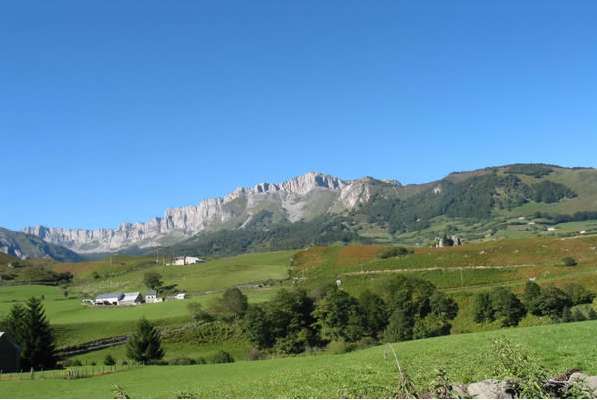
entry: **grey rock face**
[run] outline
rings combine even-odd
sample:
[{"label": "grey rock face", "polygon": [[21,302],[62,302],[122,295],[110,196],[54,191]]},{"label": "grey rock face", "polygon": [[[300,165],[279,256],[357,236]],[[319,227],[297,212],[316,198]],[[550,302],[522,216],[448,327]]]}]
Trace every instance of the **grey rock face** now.
[{"label": "grey rock face", "polygon": [[196,204],[177,208],[167,209],[162,217],[157,217],[142,223],[125,223],[114,229],[82,229],[50,228],[43,226],[26,227],[24,232],[38,237],[50,243],[58,244],[80,253],[112,252],[134,245],[145,247],[159,245],[161,240],[172,238],[185,239],[199,232],[227,227],[238,228],[250,221],[252,215],[263,209],[273,209],[282,213],[286,219],[292,222],[328,213],[338,213],[349,210],[370,199],[378,187],[394,190],[401,185],[396,181],[380,181],[369,177],[351,181],[347,181],[325,174],[311,172],[279,184],[261,183],[249,188],[239,188],[222,198],[207,199]]}]

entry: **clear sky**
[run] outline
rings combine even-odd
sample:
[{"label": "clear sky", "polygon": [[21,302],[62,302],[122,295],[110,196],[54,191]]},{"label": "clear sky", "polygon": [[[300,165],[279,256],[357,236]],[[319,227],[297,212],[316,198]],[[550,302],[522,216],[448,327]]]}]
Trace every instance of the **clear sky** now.
[{"label": "clear sky", "polygon": [[16,229],[35,224],[71,227],[112,227],[123,221],[138,221],[162,214],[164,209],[193,203],[262,181],[277,182],[315,169],[349,179],[367,175],[415,183],[438,179],[450,172],[515,162],[547,162],[570,166],[597,166],[597,1],[565,1],[398,1],[303,0],[297,1],[160,0],[112,1],[21,0],[3,3],[0,12],[0,149],[1,165],[0,226]]}]

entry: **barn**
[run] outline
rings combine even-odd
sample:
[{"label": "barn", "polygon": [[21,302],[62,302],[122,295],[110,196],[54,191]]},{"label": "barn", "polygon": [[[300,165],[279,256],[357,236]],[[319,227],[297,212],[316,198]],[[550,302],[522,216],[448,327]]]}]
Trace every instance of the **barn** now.
[{"label": "barn", "polygon": [[142,302],[143,298],[140,292],[131,292],[127,293],[124,293],[124,295],[120,300],[118,304],[121,305],[136,305]]},{"label": "barn", "polygon": [[125,294],[118,292],[120,293],[110,293],[100,294],[96,297],[95,302],[96,305],[118,305],[121,300],[123,299],[124,295]]},{"label": "barn", "polygon": [[10,338],[8,334],[4,332],[0,332],[0,372],[4,373],[9,372],[15,372],[20,370],[20,349],[18,345]]}]

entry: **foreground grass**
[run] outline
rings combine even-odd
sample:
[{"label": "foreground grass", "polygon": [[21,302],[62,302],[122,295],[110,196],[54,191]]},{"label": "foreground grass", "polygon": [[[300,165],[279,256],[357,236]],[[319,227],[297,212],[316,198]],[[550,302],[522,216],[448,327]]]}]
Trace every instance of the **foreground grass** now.
[{"label": "foreground grass", "polygon": [[[362,397],[390,397],[395,395],[396,371],[393,358],[385,345],[347,354],[306,356],[229,364],[185,366],[156,366],[139,368],[91,378],[68,380],[58,378],[31,380],[13,381],[0,381],[0,396],[7,398],[41,398],[56,397],[85,398],[111,398],[113,385],[119,385],[132,397],[173,397],[181,391],[192,392],[195,396],[215,398],[278,398],[311,397],[315,398]],[[450,336],[400,343],[393,345],[403,366],[419,387],[426,387],[434,377],[436,368],[445,368],[453,381],[468,382],[491,377],[491,343],[494,338],[504,336],[523,345],[536,354],[543,364],[555,373],[571,368],[579,368],[589,373],[597,374],[597,346],[593,343],[597,330],[597,320],[587,322],[519,328],[488,332]]]}]

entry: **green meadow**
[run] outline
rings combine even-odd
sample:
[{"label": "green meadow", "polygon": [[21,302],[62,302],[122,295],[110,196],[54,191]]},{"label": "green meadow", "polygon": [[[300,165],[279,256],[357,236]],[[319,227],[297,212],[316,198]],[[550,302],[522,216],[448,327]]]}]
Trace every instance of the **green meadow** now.
[{"label": "green meadow", "polygon": [[[258,361],[242,361],[230,364],[179,366],[147,366],[93,377],[69,380],[62,377],[45,377],[41,374],[32,380],[29,374],[18,376],[3,376],[0,382],[1,397],[18,398],[66,397],[71,398],[110,398],[115,384],[133,398],[155,397],[159,398],[174,397],[185,391],[199,397],[220,398],[286,398],[391,397],[396,394],[397,371],[390,344],[337,355],[324,353]],[[508,329],[496,331],[448,336],[392,344],[403,369],[411,376],[417,387],[426,388],[434,377],[438,368],[444,368],[453,382],[469,382],[492,377],[492,364],[491,343],[495,338],[505,337],[529,350],[554,374],[570,368],[578,368],[589,373],[597,374],[597,347],[592,344],[597,333],[597,321]]]}]

